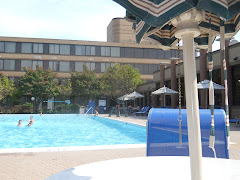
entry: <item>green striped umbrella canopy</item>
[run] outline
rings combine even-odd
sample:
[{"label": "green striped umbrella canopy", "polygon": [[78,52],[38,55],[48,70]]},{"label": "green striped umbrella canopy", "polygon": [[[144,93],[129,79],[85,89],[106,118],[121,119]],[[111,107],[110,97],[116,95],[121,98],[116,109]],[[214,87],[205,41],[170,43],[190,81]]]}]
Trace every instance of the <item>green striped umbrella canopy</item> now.
[{"label": "green striped umbrella canopy", "polygon": [[[208,39],[210,45],[213,40],[215,35],[220,32],[221,42],[221,49],[224,55],[223,61],[225,84],[226,121],[228,141],[229,143],[229,119],[227,83],[227,73],[225,57],[224,37],[231,36],[235,34],[240,28],[240,0],[113,0],[128,10],[133,15],[136,17],[136,33],[138,33],[140,38],[145,36],[156,35],[155,30],[159,30],[162,31],[159,36],[161,46],[163,41],[164,28],[168,28],[174,32],[174,35],[169,34],[170,44],[175,42],[173,35],[178,39],[182,39],[183,45],[184,72],[186,96],[188,129],[189,146],[189,150],[191,170],[191,177],[195,180],[202,180],[202,156],[199,111],[196,75],[196,67],[194,50],[194,38],[198,37],[199,42],[205,41],[198,36],[201,35],[204,39],[204,33],[206,38],[207,34],[211,34],[209,40]],[[213,64],[210,59],[209,64],[210,66],[209,70],[211,74]],[[212,26],[209,26],[210,18]],[[176,30],[172,29],[176,26]],[[212,92],[210,96],[214,96]],[[210,103],[214,105],[214,101]]]},{"label": "green striped umbrella canopy", "polygon": [[240,8],[240,4],[239,0],[170,0],[172,1],[166,0],[113,0],[125,8],[126,8],[128,12],[153,27],[162,27],[174,18],[183,13],[194,8],[208,12],[215,15],[220,18],[224,19],[227,21],[236,21],[235,17],[239,14]]},{"label": "green striped umbrella canopy", "polygon": [[[152,27],[144,22],[145,21],[139,21],[139,19],[137,18],[133,18],[133,15],[129,15],[132,17],[130,18],[126,18],[132,22],[134,22],[133,27],[134,31],[135,29],[136,37],[136,42],[139,43],[146,37],[148,37],[155,41],[157,41],[160,45],[160,47],[164,49],[173,47],[177,45],[178,41],[178,40],[175,36],[176,27],[173,26],[168,24],[164,26],[161,28]],[[208,46],[208,38],[209,34],[203,31],[202,31],[200,35],[198,37],[194,38],[194,40],[198,47],[203,48],[207,48]]]},{"label": "green striped umbrella canopy", "polygon": [[[132,22],[134,22],[133,29],[135,30],[137,43],[139,43],[146,37],[148,37],[158,42],[162,46],[169,47],[173,47],[176,45],[178,40],[175,36],[176,27],[175,27],[169,22],[161,27],[156,27],[152,26],[146,22],[136,17],[128,11],[127,10],[126,17],[126,18]],[[208,48],[208,42],[209,38],[208,37],[210,32],[209,25],[209,19],[211,18],[212,23],[211,26],[212,26],[211,30],[213,35],[212,40],[213,42],[217,36],[221,35],[220,34],[220,26],[221,18],[214,14],[208,12],[204,12],[204,16],[202,20],[199,24],[199,27],[201,31],[201,34],[197,37],[194,38],[194,42],[195,42],[197,47],[205,49]],[[240,27],[240,16],[238,15],[233,18],[233,19],[228,21],[224,23],[225,31],[225,37],[230,38],[236,34]]]}]

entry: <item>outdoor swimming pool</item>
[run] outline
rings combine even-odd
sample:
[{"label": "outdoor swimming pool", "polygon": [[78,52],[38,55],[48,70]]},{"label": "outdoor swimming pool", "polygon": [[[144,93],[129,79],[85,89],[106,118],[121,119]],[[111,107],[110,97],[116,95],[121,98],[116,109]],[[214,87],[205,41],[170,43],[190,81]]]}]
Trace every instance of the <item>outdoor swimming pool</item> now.
[{"label": "outdoor swimming pool", "polygon": [[133,144],[139,144],[146,143],[146,127],[135,125],[128,123],[112,120],[100,117],[95,117],[91,115],[64,114],[54,115],[42,115],[42,117],[38,114],[33,115],[35,122],[32,127],[27,127],[28,122],[24,120],[21,127],[17,126],[19,120],[30,119],[31,114],[26,115],[0,115],[0,149],[13,148],[30,148],[53,147],[60,147],[83,146],[106,145]]}]

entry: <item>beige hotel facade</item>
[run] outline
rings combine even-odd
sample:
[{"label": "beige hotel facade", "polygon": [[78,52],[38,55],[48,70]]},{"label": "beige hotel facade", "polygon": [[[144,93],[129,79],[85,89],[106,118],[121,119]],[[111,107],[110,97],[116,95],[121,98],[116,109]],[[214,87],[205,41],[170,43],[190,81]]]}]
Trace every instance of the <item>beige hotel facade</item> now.
[{"label": "beige hotel facade", "polygon": [[[107,42],[72,40],[53,39],[33,38],[7,37],[0,37],[0,72],[14,80],[24,75],[23,66],[28,67],[35,68],[37,64],[41,66],[45,69],[49,68],[56,73],[57,78],[70,78],[70,72],[82,72],[84,63],[90,69],[95,71],[98,75],[105,72],[106,68],[118,63],[121,65],[128,64],[139,69],[142,79],[146,81],[144,85],[139,86],[137,90],[145,95],[145,97],[137,101],[140,106],[151,106],[158,107],[162,106],[159,96],[151,96],[151,92],[165,85],[170,88],[177,90],[177,70],[180,69],[180,73],[183,83],[183,68],[182,64],[177,65],[176,61],[169,60],[177,56],[177,49],[167,50],[160,49],[156,42],[146,38],[141,44],[136,44],[134,32],[132,30],[132,23],[129,22],[122,18],[116,18],[112,20],[107,28]],[[237,43],[226,48],[229,55],[230,81],[229,92],[231,100],[232,116],[240,115],[237,111],[240,107],[240,82],[234,82],[240,78],[240,44]],[[201,56],[196,58],[197,70],[199,81],[207,78],[207,53],[205,49],[200,51]],[[219,80],[219,69],[221,74],[220,51],[213,52],[215,77],[214,81],[221,84],[221,75]],[[174,107],[177,105],[177,96],[171,98],[167,97],[167,105]],[[204,104],[203,99],[204,94],[200,91],[200,103]],[[221,105],[221,103],[217,101],[217,105]],[[184,93],[184,87],[181,92]]]}]

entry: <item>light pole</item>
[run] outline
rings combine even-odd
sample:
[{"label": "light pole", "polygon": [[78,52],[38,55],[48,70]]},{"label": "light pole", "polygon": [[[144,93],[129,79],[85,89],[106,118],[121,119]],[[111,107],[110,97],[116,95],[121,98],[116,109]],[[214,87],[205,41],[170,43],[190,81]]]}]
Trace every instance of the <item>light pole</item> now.
[{"label": "light pole", "polygon": [[35,102],[34,104],[35,98],[33,97],[31,97],[31,99],[33,103],[33,114],[35,111]]}]

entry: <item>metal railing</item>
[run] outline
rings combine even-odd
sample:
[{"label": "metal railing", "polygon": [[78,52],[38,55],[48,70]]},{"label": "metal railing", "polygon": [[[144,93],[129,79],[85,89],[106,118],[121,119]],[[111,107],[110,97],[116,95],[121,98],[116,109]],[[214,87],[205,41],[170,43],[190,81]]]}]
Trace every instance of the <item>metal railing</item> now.
[{"label": "metal railing", "polygon": [[93,108],[91,106],[86,112],[85,114],[89,114],[88,113],[92,108],[92,115],[93,113]]}]

